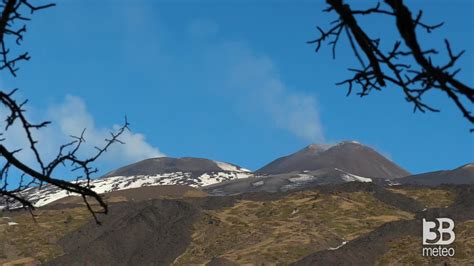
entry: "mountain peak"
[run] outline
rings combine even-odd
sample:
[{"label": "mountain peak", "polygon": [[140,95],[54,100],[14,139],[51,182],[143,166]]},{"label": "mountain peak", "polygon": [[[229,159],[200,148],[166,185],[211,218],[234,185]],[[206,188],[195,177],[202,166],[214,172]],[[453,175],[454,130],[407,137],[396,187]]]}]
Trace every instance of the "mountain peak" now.
[{"label": "mountain peak", "polygon": [[106,174],[105,177],[118,176],[123,176],[152,175],[167,173],[184,172],[202,173],[211,172],[242,172],[248,173],[251,171],[236,165],[228,163],[201,158],[187,157],[178,158],[166,157],[159,157],[157,158],[146,159],[120,168]]},{"label": "mountain peak", "polygon": [[307,153],[317,154],[323,152],[332,147],[334,145],[326,144],[310,144],[298,152]]},{"label": "mountain peak", "polygon": [[354,140],[346,140],[339,142],[340,145],[345,144],[353,144],[360,145],[364,146],[359,142]]},{"label": "mountain peak", "polygon": [[460,167],[461,169],[474,170],[474,163],[470,163],[466,164]]},{"label": "mountain peak", "polygon": [[317,144],[311,144],[307,146],[306,149],[311,150],[315,150],[319,148],[319,145]]},{"label": "mountain peak", "polygon": [[268,164],[257,171],[261,173],[274,174],[286,173],[296,171],[312,170],[325,169],[323,168],[333,169],[337,168],[358,176],[390,179],[403,177],[409,175],[409,173],[371,148],[356,141],[342,141],[335,145],[319,144],[312,144],[297,152],[280,158]]}]

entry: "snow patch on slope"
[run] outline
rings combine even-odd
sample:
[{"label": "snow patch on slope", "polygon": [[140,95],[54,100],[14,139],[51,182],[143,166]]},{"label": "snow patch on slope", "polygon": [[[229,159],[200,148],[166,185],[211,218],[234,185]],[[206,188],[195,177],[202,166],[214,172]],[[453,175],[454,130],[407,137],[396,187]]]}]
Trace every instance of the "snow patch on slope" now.
[{"label": "snow patch on slope", "polygon": [[238,167],[234,165],[227,163],[218,161],[214,161],[217,165],[220,168],[225,171],[244,172],[251,172],[250,170],[243,168]]},{"label": "snow patch on slope", "polygon": [[360,176],[349,173],[337,168],[334,168],[337,170],[344,173],[342,176],[342,179],[343,177],[344,181],[349,182],[355,181],[362,182],[372,182],[372,179],[370,178]]},{"label": "snow patch on slope", "polygon": [[327,249],[329,250],[336,250],[340,248],[348,243],[348,241],[343,241],[341,244],[336,247],[331,247]]},{"label": "snow patch on slope", "polygon": [[288,179],[289,181],[295,183],[304,182],[308,182],[313,180],[317,178],[317,177],[311,175],[305,174],[298,174],[298,176],[297,177],[293,177]]}]

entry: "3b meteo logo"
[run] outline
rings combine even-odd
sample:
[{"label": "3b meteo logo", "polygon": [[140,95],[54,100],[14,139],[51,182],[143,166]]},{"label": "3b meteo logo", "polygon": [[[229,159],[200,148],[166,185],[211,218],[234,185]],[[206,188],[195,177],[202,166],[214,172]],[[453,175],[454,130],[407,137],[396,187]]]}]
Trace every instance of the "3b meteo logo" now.
[{"label": "3b meteo logo", "polygon": [[455,252],[454,248],[447,246],[453,243],[455,239],[454,226],[454,221],[449,218],[436,218],[436,221],[428,221],[425,219],[423,219],[423,245],[422,256],[454,256]]}]

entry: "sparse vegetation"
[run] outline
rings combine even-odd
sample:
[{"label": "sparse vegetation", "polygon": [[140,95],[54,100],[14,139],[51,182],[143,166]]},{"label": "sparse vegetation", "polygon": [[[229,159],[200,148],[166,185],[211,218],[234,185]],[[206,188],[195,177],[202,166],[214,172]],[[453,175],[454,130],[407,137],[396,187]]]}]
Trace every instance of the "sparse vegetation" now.
[{"label": "sparse vegetation", "polygon": [[402,194],[406,196],[414,199],[425,205],[428,208],[443,208],[447,207],[453,203],[457,194],[451,189],[435,188],[419,188],[415,189],[411,188],[392,188],[388,190],[390,190],[393,192]]},{"label": "sparse vegetation", "polygon": [[30,213],[15,214],[9,221],[17,223],[17,225],[10,225],[5,221],[0,224],[0,263],[4,263],[8,261],[31,257],[43,262],[62,254],[62,248],[56,243],[59,239],[68,233],[76,230],[88,221],[91,217],[90,213],[83,207],[58,210],[40,210],[35,212],[34,220]]},{"label": "sparse vegetation", "polygon": [[[187,249],[175,260],[174,265],[204,264],[215,258],[222,258],[241,264],[289,264],[315,252],[337,247],[344,241],[352,241],[390,221],[414,219],[414,214],[379,201],[371,192],[337,192],[329,194],[315,190],[292,193],[276,200],[242,200],[230,207],[214,210],[203,210],[202,214],[193,227],[192,239]],[[72,201],[66,200],[64,205],[56,205],[57,210],[38,210],[35,214],[36,223],[29,213],[16,213],[9,217],[0,218],[0,264],[7,262],[29,260],[45,262],[64,253],[57,241],[79,228],[92,218],[89,213],[83,206],[71,207]],[[390,250],[377,259],[379,264],[384,265],[388,263],[413,264],[442,263],[435,260],[428,260],[419,256],[421,240],[421,236],[406,236],[388,243]],[[447,262],[457,264],[470,264],[474,255],[474,219],[456,225],[456,256]],[[442,201],[439,205],[431,204],[430,207],[443,207],[452,203],[457,194],[454,190],[449,190],[442,188],[413,188],[395,189],[390,190],[413,198],[428,205],[430,197]],[[125,200],[132,200],[132,193],[126,197],[121,194],[113,196]],[[8,225],[8,222],[15,222],[19,225]]]},{"label": "sparse vegetation", "polygon": [[458,224],[455,229],[456,235],[456,240],[453,245],[456,252],[453,257],[425,257],[421,256],[422,241],[421,236],[417,237],[406,237],[402,238],[397,241],[390,244],[390,250],[381,257],[378,262],[378,265],[398,264],[405,265],[409,264],[412,265],[440,265],[444,263],[455,265],[472,265],[474,262],[474,219]]},{"label": "sparse vegetation", "polygon": [[318,193],[314,191],[296,193],[279,200],[264,202],[242,201],[231,207],[216,211],[208,211],[195,226],[192,243],[184,254],[176,260],[176,264],[186,264],[205,263],[215,257],[222,257],[240,264],[249,263],[281,263],[286,264],[297,260],[313,252],[340,245],[342,241],[349,241],[387,222],[402,219],[413,219],[413,214],[405,212],[383,203],[374,198],[370,193],[359,192],[351,193],[342,193],[331,195]]},{"label": "sparse vegetation", "polygon": [[[90,213],[85,206],[80,197],[71,196],[60,200],[52,204],[57,206],[58,210],[36,210],[33,218],[29,212],[16,213],[10,218],[0,216],[0,265],[6,262],[14,262],[22,265],[24,259],[33,259],[43,262],[47,261],[58,256],[63,255],[63,251],[57,242],[66,235],[76,230],[92,218]],[[201,197],[206,196],[204,192],[190,188],[180,188],[176,186],[162,186],[160,187],[154,187],[142,188],[139,190],[130,189],[125,191],[118,191],[104,195],[104,200],[109,204],[113,204],[126,201],[143,201],[149,198],[174,199]],[[19,224],[12,226],[8,225],[9,220]],[[97,209],[101,208],[96,204],[91,204],[92,208]]]}]

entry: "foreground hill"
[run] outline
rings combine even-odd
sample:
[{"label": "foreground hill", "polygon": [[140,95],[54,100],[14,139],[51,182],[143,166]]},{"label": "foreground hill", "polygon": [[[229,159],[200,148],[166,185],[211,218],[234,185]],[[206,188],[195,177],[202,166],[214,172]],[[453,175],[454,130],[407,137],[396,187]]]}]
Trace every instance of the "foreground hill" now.
[{"label": "foreground hill", "polygon": [[[351,264],[356,265],[379,264],[468,264],[474,262],[474,240],[471,235],[474,228],[474,186],[444,186],[433,188],[414,186],[392,186],[389,190],[373,183],[351,182],[342,184],[318,186],[297,191],[270,193],[264,192],[246,193],[233,196],[213,197],[185,195],[176,187],[169,192],[178,198],[167,199],[154,196],[150,199],[131,200],[145,188],[137,188],[121,201],[110,203],[110,213],[105,216],[101,215],[102,226],[96,225],[83,205],[57,205],[35,211],[36,221],[32,219],[29,213],[5,213],[9,218],[0,220],[0,264],[9,261],[39,261],[46,265],[148,265],[152,264],[169,265],[209,265],[276,264],[287,265],[291,263],[309,265]],[[456,223],[456,255],[452,258],[432,258],[422,257],[419,252],[421,245],[421,222],[422,217],[452,217]]]},{"label": "foreground hill", "polygon": [[347,141],[334,145],[310,145],[297,152],[281,158],[277,159],[258,170],[257,173],[277,174],[307,170],[332,169],[340,169],[354,175],[371,178],[395,179],[410,175],[407,171],[386,158],[371,148],[356,142],[351,141]]},{"label": "foreground hill", "polygon": [[[372,264],[383,265],[474,265],[474,259],[474,186],[465,186],[451,187],[451,189],[456,188],[456,198],[447,206],[441,204],[437,207],[416,213],[416,219],[400,220],[387,223],[372,231],[336,249],[322,250],[307,256],[292,265],[368,265]],[[432,220],[438,217],[448,217],[454,220],[456,224],[455,230],[456,239],[453,245],[457,253],[452,257],[425,257],[421,255],[421,233],[423,217]],[[440,192],[425,198],[427,202],[436,202],[441,203]],[[419,189],[400,189],[400,193],[421,194]],[[437,189],[420,189],[431,193]]]},{"label": "foreground hill", "polygon": [[470,163],[452,170],[447,170],[431,172],[420,174],[408,176],[397,180],[400,184],[416,184],[423,185],[434,186],[442,184],[474,184],[474,163]]}]

